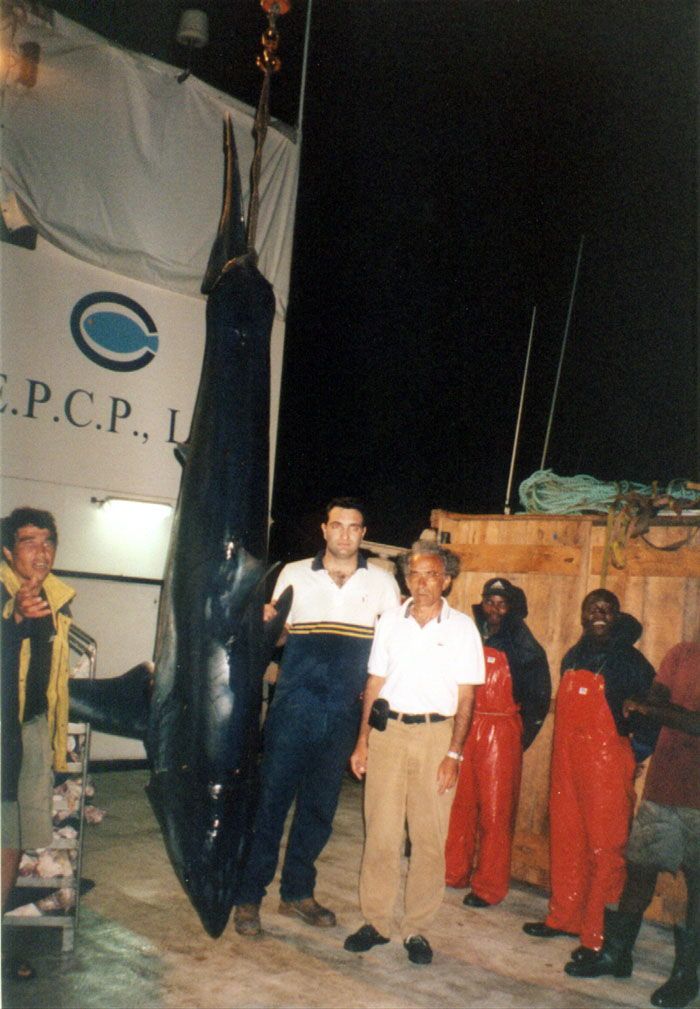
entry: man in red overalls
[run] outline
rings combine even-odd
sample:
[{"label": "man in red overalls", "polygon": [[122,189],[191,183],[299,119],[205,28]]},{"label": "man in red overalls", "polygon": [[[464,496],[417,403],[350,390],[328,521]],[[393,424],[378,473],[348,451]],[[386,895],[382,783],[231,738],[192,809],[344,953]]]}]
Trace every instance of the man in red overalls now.
[{"label": "man in red overalls", "polygon": [[[603,944],[605,906],[618,901],[625,879],[625,850],[633,809],[636,756],[632,738],[635,716],[625,717],[622,704],[627,697],[646,694],[654,677],[653,667],[633,645],[643,630],[636,618],[621,612],[618,598],[607,590],[597,589],[583,599],[581,619],[584,634],[563,658],[561,680],[557,697],[550,788],[550,860],[551,894],[546,921],[525,923],[523,931],[540,939],[569,934],[580,937],[580,945],[572,955],[573,961],[596,957]],[[636,752],[643,759],[651,750],[644,748]]]},{"label": "man in red overalls", "polygon": [[467,906],[481,908],[500,903],[507,894],[510,880],[511,851],[520,786],[523,750],[534,740],[548,710],[551,696],[551,683],[546,655],[526,625],[527,605],[524,591],[504,578],[492,578],[484,584],[481,603],[473,607],[474,619],[484,642],[486,681],[477,689],[472,725],[463,750],[463,760],[452,810],[446,846],[446,884],[455,888],[472,887],[463,902]]},{"label": "man in red overalls", "polygon": [[648,698],[627,700],[623,709],[645,715],[662,728],[646,778],[644,793],[632,829],[627,849],[627,878],[617,909],[607,909],[605,917],[605,942],[597,960],[573,961],[565,966],[565,972],[576,977],[630,977],[633,967],[632,952],[646,909],[652,901],[659,872],[684,873],[687,893],[685,923],[674,927],[676,954],[671,977],[650,996],[653,1006],[680,1009],[688,1005],[699,992],[698,969],[700,962],[700,636],[693,642],[682,642],[674,646],[663,659]]}]

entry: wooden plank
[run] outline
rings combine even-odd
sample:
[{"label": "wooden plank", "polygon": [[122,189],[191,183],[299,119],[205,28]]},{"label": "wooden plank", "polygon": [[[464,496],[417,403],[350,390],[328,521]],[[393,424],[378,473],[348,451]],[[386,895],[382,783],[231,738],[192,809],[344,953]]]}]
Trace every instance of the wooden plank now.
[{"label": "wooden plank", "polygon": [[[695,578],[700,577],[700,549],[681,548],[675,551],[656,550],[639,541],[630,541],[626,546],[624,568],[616,569],[611,566],[607,569],[609,574],[620,571],[629,576]],[[593,546],[591,558],[591,569],[594,574],[601,575],[604,547]]]},{"label": "wooden plank", "polygon": [[545,888],[549,887],[549,845],[547,837],[542,835],[525,831],[516,831],[513,843],[511,862],[511,870],[513,878]]},{"label": "wooden plank", "polygon": [[576,576],[580,573],[582,556],[580,547],[543,544],[530,544],[484,543],[474,544],[450,543],[448,548],[460,557],[463,567],[473,571],[489,572],[494,571],[504,574],[532,572]]},{"label": "wooden plank", "polygon": [[553,522],[562,523],[578,523],[585,521],[605,526],[606,517],[598,514],[584,515],[580,514],[562,515],[547,515],[531,513],[518,513],[510,515],[496,514],[466,514],[456,513],[440,509],[432,509],[431,514],[431,526],[438,529],[443,522],[468,523],[474,523],[495,521],[511,525],[515,523],[530,523],[535,526]]}]

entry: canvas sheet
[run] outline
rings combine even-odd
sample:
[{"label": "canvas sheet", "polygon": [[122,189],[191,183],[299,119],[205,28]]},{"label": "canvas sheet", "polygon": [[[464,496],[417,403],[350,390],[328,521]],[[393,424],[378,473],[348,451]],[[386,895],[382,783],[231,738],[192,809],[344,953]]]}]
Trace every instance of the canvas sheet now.
[{"label": "canvas sheet", "polygon": [[[2,172],[4,195],[15,193],[30,223],[51,243],[76,258],[118,274],[183,294],[198,295],[220,216],[224,167],[222,139],[224,117],[232,115],[246,208],[249,194],[249,169],[254,151],[253,110],[190,76],[183,84],[177,81],[178,69],[159,61],[121,49],[94,33],[55,13],[52,25],[34,17],[19,27],[14,42],[37,41],[41,47],[38,81],[30,91],[12,84],[11,77],[4,88]],[[272,124],[265,141],[260,189],[261,203],[256,243],[260,269],[276,289],[278,315],[284,318],[287,302],[299,155],[298,144]]]}]

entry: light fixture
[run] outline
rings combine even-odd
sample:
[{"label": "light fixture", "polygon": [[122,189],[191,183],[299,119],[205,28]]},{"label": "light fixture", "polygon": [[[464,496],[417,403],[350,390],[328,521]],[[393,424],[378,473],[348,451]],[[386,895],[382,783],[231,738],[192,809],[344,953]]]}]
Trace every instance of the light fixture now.
[{"label": "light fixture", "polygon": [[191,74],[192,50],[203,48],[208,42],[208,15],[202,9],[186,9],[181,13],[175,39],[179,45],[187,48],[187,56],[186,69],[179,74],[177,78],[178,83],[183,83]]},{"label": "light fixture", "polygon": [[151,524],[169,517],[173,509],[172,504],[162,501],[116,497],[109,496],[104,498],[93,497],[89,500],[96,505],[107,515],[120,521],[131,521]]}]

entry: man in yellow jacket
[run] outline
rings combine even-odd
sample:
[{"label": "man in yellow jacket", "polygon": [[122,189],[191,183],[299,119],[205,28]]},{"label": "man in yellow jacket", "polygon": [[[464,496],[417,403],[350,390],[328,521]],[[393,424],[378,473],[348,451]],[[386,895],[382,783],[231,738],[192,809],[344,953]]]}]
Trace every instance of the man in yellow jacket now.
[{"label": "man in yellow jacket", "polygon": [[[55,520],[49,512],[22,506],[2,520],[2,549],[5,560],[0,565],[0,587],[2,610],[2,899],[3,909],[16,880],[22,850],[49,846],[52,839],[52,791],[54,770],[65,770],[69,696],[68,692],[70,611],[68,605],[75,592],[52,574],[58,540]],[[28,979],[34,973],[26,962],[6,962],[4,969],[18,979]]]}]

